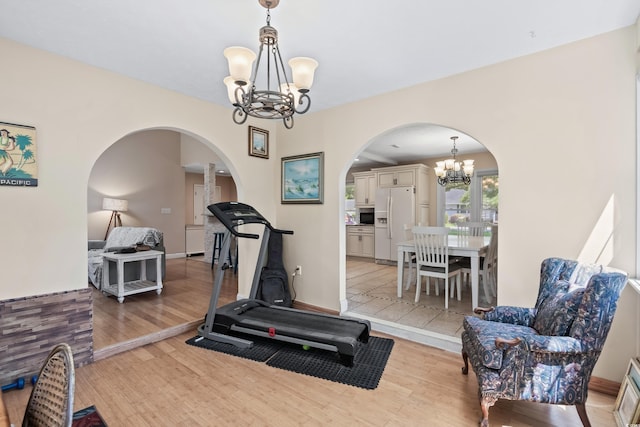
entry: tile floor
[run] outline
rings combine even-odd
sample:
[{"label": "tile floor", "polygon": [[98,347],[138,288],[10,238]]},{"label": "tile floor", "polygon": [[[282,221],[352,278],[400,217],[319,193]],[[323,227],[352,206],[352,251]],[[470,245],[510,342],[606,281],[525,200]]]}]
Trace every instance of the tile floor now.
[{"label": "tile floor", "polygon": [[[408,291],[403,291],[402,299],[397,297],[397,265],[389,265],[377,264],[372,260],[354,257],[347,257],[347,275],[346,290],[349,312],[360,314],[398,324],[425,330],[453,337],[460,337],[462,328],[462,321],[464,316],[472,313],[470,288],[462,287],[462,298],[460,302],[455,298],[449,300],[449,308],[445,310],[444,305],[444,295],[441,289],[439,297],[435,295],[433,278],[431,282],[430,296],[426,295],[425,284],[427,279],[423,279],[423,284],[419,302],[415,304],[415,278],[412,282]],[[484,301],[481,291],[479,306],[491,306]]]}]

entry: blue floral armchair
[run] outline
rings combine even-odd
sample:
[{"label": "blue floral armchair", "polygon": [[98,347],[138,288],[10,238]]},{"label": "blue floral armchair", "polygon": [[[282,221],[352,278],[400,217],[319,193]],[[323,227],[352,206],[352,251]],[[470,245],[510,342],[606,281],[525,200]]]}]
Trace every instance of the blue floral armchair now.
[{"label": "blue floral armchair", "polygon": [[613,319],[619,296],[627,280],[626,273],[596,265],[587,265],[559,258],[550,258],[542,261],[539,294],[534,308],[503,306],[474,310],[483,317],[466,316],[463,322],[462,344],[463,374],[467,374],[470,360],[478,381],[483,427],[488,426],[489,408],[499,399],[522,400],[553,404],[574,405],[584,426],[591,426],[585,408],[590,377],[602,349]]}]

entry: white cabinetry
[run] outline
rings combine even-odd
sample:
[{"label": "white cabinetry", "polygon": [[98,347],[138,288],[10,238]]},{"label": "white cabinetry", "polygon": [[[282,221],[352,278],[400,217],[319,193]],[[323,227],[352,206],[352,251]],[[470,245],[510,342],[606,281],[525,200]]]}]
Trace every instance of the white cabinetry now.
[{"label": "white cabinetry", "polygon": [[203,225],[187,225],[185,229],[185,240],[186,246],[185,251],[187,256],[198,253],[205,253],[204,243],[204,239],[205,233]]},{"label": "white cabinetry", "polygon": [[346,245],[346,252],[348,256],[355,256],[373,258],[375,249],[374,234],[374,226],[354,225],[347,226]]},{"label": "white cabinetry", "polygon": [[368,171],[366,172],[359,172],[353,173],[355,189],[355,203],[356,207],[367,207],[375,205],[375,197],[377,185],[375,173]]},{"label": "white cabinetry", "polygon": [[413,168],[384,168],[379,170],[377,175],[378,179],[378,187],[383,188],[406,186],[411,186],[416,185],[416,175]]},{"label": "white cabinetry", "polygon": [[415,222],[424,225],[429,225],[429,192],[428,167],[423,164],[414,164],[410,165],[371,169],[376,173],[377,179],[377,187],[384,188],[411,186],[415,186]]}]

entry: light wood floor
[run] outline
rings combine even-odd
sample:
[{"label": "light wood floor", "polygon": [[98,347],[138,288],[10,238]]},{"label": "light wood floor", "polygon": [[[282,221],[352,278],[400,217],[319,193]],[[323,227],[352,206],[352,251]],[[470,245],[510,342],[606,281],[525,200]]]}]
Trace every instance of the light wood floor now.
[{"label": "light wood floor", "polygon": [[[459,372],[462,364],[460,355],[397,338],[387,366],[377,390],[366,390],[280,370],[258,363],[186,345],[185,341],[195,335],[195,330],[115,355],[76,369],[75,411],[95,404],[109,426],[235,426],[239,425],[274,426],[366,425],[371,426],[476,426],[480,416],[475,374],[464,376]],[[208,264],[189,259],[177,259],[167,261],[166,289],[159,298],[154,292],[126,298],[123,305],[111,298],[96,298],[96,322],[105,322],[95,331],[97,340],[107,346],[119,339],[129,339],[187,319],[200,320],[207,309],[212,283],[212,273]],[[581,426],[575,408],[522,402],[499,401],[492,409],[490,418],[493,426]],[[591,390],[587,410],[594,426],[615,426],[612,414],[615,398]],[[15,390],[2,394],[14,425],[20,425],[31,387],[27,386],[24,390]],[[221,304],[235,299],[238,286],[230,273],[221,297]],[[162,298],[169,294],[176,298]],[[141,324],[132,328],[131,323]]]},{"label": "light wood floor", "polygon": [[[163,290],[160,296],[153,292],[147,292],[126,297],[122,304],[118,303],[116,297],[104,295],[93,287],[94,313],[94,350],[102,349],[177,326],[202,320],[207,311],[213,285],[214,272],[208,263],[202,262],[195,258],[167,259],[166,277],[163,282]],[[219,299],[221,305],[235,300],[237,293],[237,276],[227,269]]]},{"label": "light wood floor", "polygon": [[[110,427],[127,426],[319,426],[323,425],[404,426],[475,426],[480,416],[475,375],[463,376],[460,371],[462,363],[459,355],[396,338],[394,347],[378,388],[374,390],[365,390],[277,369],[255,362],[187,345],[185,341],[195,333],[184,334],[122,353],[76,369],[75,410],[95,404]],[[581,426],[575,408],[522,402],[499,401],[490,412],[493,426]],[[587,410],[594,426],[612,426],[614,398],[597,393],[590,393]],[[31,387],[8,392],[3,395],[13,424],[20,425]]]}]

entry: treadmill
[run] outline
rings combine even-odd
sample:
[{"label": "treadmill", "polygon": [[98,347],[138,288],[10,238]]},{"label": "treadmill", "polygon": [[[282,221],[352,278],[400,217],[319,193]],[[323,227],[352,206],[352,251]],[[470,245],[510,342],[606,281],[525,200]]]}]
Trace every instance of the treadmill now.
[{"label": "treadmill", "polygon": [[223,281],[223,276],[228,266],[220,260],[215,275],[214,286],[204,324],[198,326],[198,335],[209,340],[230,344],[242,348],[250,348],[253,344],[252,337],[261,337],[337,352],[342,363],[347,366],[352,366],[355,354],[360,344],[368,342],[370,331],[370,321],[307,311],[269,304],[257,298],[261,272],[265,263],[270,233],[293,234],[293,231],[274,229],[266,219],[251,206],[237,202],[223,202],[209,205],[208,209],[225,227],[221,254],[228,253],[232,235],[241,238],[259,239],[260,235],[238,232],[237,227],[244,224],[261,224],[265,226],[249,298],[238,300],[217,308],[218,300]]}]

